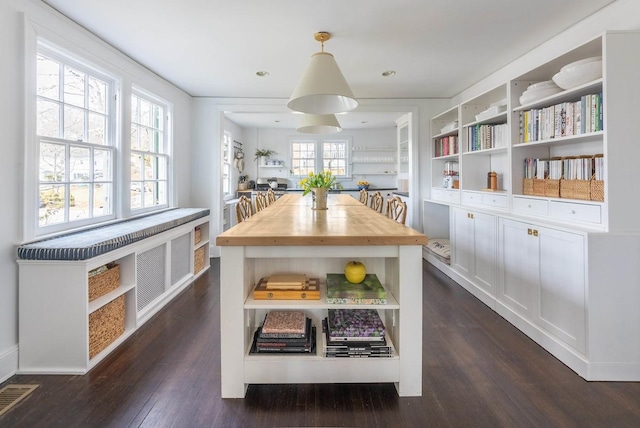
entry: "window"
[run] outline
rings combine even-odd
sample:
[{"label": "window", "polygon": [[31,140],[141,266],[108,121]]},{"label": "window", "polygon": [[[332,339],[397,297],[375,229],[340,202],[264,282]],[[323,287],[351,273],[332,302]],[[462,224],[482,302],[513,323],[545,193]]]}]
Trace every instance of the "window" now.
[{"label": "window", "polygon": [[311,172],[318,172],[321,170],[330,170],[332,174],[338,177],[346,177],[350,176],[350,144],[349,140],[342,139],[340,140],[324,140],[320,141],[312,140],[295,140],[291,141],[291,162],[293,175],[298,176],[303,176],[307,175]]},{"label": "window", "polygon": [[38,224],[36,234],[42,234],[98,222],[114,217],[114,160],[113,113],[115,106],[113,94],[115,85],[113,79],[89,67],[40,44],[36,58],[36,102],[37,166]]},{"label": "window", "polygon": [[169,150],[167,139],[168,106],[160,102],[150,95],[134,89],[131,99],[131,143],[130,156],[131,160],[130,189],[130,206],[132,212],[143,210],[147,211],[168,206],[169,172]]}]

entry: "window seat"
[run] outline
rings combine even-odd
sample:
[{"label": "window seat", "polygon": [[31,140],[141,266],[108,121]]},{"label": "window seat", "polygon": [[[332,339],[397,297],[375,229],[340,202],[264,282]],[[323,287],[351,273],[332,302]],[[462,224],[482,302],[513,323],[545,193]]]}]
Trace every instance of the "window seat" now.
[{"label": "window seat", "polygon": [[86,260],[133,243],[189,222],[209,215],[209,210],[201,208],[178,208],[139,218],[127,220],[105,226],[100,226],[78,232],[71,233],[18,246],[17,252],[18,258],[24,260]]}]

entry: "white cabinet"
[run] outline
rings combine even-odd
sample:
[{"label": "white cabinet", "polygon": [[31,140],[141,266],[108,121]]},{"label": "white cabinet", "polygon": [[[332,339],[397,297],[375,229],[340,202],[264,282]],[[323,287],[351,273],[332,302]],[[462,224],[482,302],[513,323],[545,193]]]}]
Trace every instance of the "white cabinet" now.
[{"label": "white cabinet", "polygon": [[[206,216],[136,241],[130,244],[84,260],[19,260],[19,374],[84,374],[101,361],[152,316],[209,268],[209,224]],[[116,263],[120,273],[116,288],[89,302],[89,272],[109,263]],[[81,235],[91,230],[74,235],[79,242],[84,242]],[[135,234],[141,231],[128,228]],[[98,341],[104,346],[93,346]]]},{"label": "white cabinet", "polygon": [[[472,283],[481,293],[473,293],[486,302],[495,297],[496,235],[496,216],[466,209],[457,207],[452,209],[453,216],[452,229],[452,264],[454,269]],[[492,296],[487,300],[484,295]]]},{"label": "white cabinet", "polygon": [[397,142],[398,164],[398,178],[408,180],[410,173],[411,152],[410,150],[412,138],[411,120],[408,115],[402,117],[397,123]]},{"label": "white cabinet", "polygon": [[499,303],[522,316],[581,353],[585,353],[586,318],[585,297],[585,238],[583,234],[569,232],[544,226],[501,218],[499,222],[499,243],[498,250],[499,258],[497,299]]}]

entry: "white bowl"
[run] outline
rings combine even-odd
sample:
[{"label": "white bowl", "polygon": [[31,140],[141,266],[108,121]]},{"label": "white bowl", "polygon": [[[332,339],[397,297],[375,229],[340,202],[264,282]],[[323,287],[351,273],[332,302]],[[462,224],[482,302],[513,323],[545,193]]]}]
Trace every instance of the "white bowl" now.
[{"label": "white bowl", "polygon": [[552,87],[552,88],[556,88],[558,86],[551,80],[547,80],[549,81],[545,81],[536,83],[529,85],[526,91],[545,89]]},{"label": "white bowl", "polygon": [[603,57],[599,56],[595,56],[597,57],[591,57],[576,61],[566,65],[562,67],[560,71],[563,71],[569,68],[579,65],[591,62],[597,61],[601,61]]},{"label": "white bowl", "polygon": [[521,105],[524,105],[557,93],[562,91],[562,89],[558,87],[551,87],[548,88],[531,92],[527,90],[522,95],[519,99]]},{"label": "white bowl", "polygon": [[594,61],[580,64],[563,70],[552,77],[553,81],[561,88],[566,90],[597,79],[602,78],[602,60],[598,61]]}]

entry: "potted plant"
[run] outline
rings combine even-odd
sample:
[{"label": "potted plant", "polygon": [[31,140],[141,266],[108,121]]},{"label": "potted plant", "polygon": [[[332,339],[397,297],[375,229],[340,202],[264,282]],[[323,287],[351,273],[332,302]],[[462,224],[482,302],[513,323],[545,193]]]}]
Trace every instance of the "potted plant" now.
[{"label": "potted plant", "polygon": [[266,159],[265,160],[269,159],[269,158],[274,155],[278,153],[273,150],[269,149],[256,149],[255,156],[255,161],[259,161],[261,157]]}]

